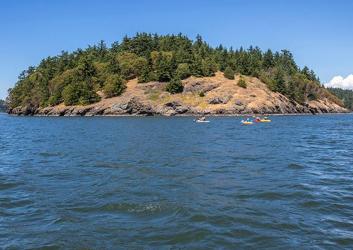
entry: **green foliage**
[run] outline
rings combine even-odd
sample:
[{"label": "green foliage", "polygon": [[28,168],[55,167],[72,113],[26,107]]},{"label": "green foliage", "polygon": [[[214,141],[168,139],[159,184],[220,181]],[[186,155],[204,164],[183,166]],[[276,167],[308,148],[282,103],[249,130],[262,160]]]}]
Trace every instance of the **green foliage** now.
[{"label": "green foliage", "polygon": [[217,66],[215,62],[210,58],[207,58],[202,60],[201,68],[202,76],[210,77],[216,75],[214,74],[217,70]]},{"label": "green foliage", "polygon": [[120,67],[121,75],[126,79],[131,79],[138,76],[142,71],[142,70],[147,64],[147,60],[144,58],[137,55],[133,53],[127,52],[122,52],[122,53],[118,55],[118,59]]},{"label": "green foliage", "polygon": [[229,79],[233,80],[235,77],[234,78],[235,73],[232,68],[228,66],[225,70],[224,73],[224,78],[225,76],[228,80]]},{"label": "green foliage", "polygon": [[329,91],[343,101],[345,107],[350,110],[353,110],[353,90],[345,90],[337,88],[328,88],[328,92]]},{"label": "green foliage", "polygon": [[142,69],[140,75],[138,77],[138,83],[146,83],[154,79],[153,78],[151,75],[151,70],[149,66],[147,65],[145,65]]},{"label": "green foliage", "polygon": [[287,49],[276,53],[269,50],[262,52],[258,47],[242,48],[236,50],[228,49],[221,45],[213,49],[198,35],[194,41],[181,34],[160,36],[155,34],[138,33],[133,37],[124,37],[121,42],[115,42],[109,47],[102,41],[85,49],[79,49],[71,53],[63,51],[57,56],[44,58],[36,67],[29,67],[20,74],[14,88],[10,89],[7,101],[11,109],[18,106],[42,107],[52,105],[56,105],[63,102],[69,105],[90,103],[99,100],[96,92],[106,89],[112,96],[121,92],[122,85],[117,84],[118,75],[125,81],[137,77],[139,83],[153,81],[167,82],[171,92],[179,91],[183,88],[178,79],[184,79],[190,76],[203,77],[213,76],[217,70],[221,70],[227,78],[234,79],[235,73],[250,76],[259,77],[272,90],[281,93],[291,99],[301,103],[323,97],[339,102],[334,96],[321,86],[318,78],[313,71],[306,67],[301,69],[297,66],[291,53]]},{"label": "green foliage", "polygon": [[166,92],[167,91],[172,94],[181,93],[183,90],[183,86],[181,81],[180,78],[174,78],[167,84],[166,88]]},{"label": "green foliage", "polygon": [[80,90],[78,85],[74,84],[68,84],[63,90],[62,94],[65,106],[66,105],[74,105],[78,103],[79,102],[80,94]]},{"label": "green foliage", "polygon": [[5,101],[0,99],[0,112],[5,112],[7,110]]},{"label": "green foliage", "polygon": [[157,80],[161,82],[167,82],[171,80],[176,69],[176,62],[172,52],[167,52],[163,51],[161,52],[153,51],[151,54],[152,67],[153,67],[156,79],[154,80]]},{"label": "green foliage", "polygon": [[243,78],[241,77],[238,82],[237,84],[238,86],[243,88],[247,88],[247,84]]},{"label": "green foliage", "polygon": [[286,93],[286,87],[285,82],[284,75],[283,71],[279,70],[278,69],[275,73],[274,78],[274,91],[284,94]]},{"label": "green foliage", "polygon": [[175,75],[181,79],[185,79],[191,75],[191,73],[190,69],[189,64],[185,63],[180,63],[182,64],[179,64],[176,70]]},{"label": "green foliage", "polygon": [[199,94],[200,97],[205,97],[205,94],[202,90]]},{"label": "green foliage", "polygon": [[108,77],[104,85],[103,91],[106,96],[109,97],[117,96],[122,94],[126,87],[124,80],[118,75],[113,75]]},{"label": "green foliage", "polygon": [[90,89],[89,89],[87,85],[83,83],[79,83],[77,84],[70,84],[66,86],[63,90],[62,94],[63,100],[65,105],[85,105],[99,101],[99,97],[95,92]]}]

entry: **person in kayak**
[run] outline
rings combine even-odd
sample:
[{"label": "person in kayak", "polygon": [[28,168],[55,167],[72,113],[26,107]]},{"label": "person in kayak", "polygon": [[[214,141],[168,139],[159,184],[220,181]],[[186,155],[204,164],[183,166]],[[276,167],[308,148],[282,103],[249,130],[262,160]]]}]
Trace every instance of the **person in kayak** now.
[{"label": "person in kayak", "polygon": [[207,119],[205,118],[207,117],[203,116],[199,118],[198,117],[198,121],[205,121]]}]

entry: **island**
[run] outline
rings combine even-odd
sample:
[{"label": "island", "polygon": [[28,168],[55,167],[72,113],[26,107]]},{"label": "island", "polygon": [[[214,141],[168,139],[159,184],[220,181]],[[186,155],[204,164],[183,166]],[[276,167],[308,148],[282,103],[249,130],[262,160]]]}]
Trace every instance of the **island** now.
[{"label": "island", "polygon": [[264,51],[257,47],[233,49],[222,46],[212,47],[198,35],[194,41],[183,35],[163,35],[139,33],[132,37],[124,37],[121,42],[114,42],[109,48],[103,41],[93,46],[70,53],[63,51],[60,55],[43,59],[36,67],[31,66],[20,74],[18,82],[9,90],[8,103],[9,114],[55,116],[136,115],[232,115],[251,114],[334,113],[349,112],[342,100],[323,86],[314,72],[307,67],[300,68],[296,63],[291,52],[284,50],[278,52]]},{"label": "island", "polygon": [[0,113],[3,113],[7,111],[5,110],[7,110],[5,101],[0,99]]}]

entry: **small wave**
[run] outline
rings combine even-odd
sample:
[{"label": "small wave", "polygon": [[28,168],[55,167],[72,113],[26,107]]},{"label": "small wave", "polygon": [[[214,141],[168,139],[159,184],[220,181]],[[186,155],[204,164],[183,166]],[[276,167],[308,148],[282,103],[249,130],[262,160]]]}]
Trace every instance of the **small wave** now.
[{"label": "small wave", "polygon": [[29,205],[33,203],[33,201],[26,199],[22,200],[14,200],[16,201],[11,200],[3,201],[3,199],[0,203],[0,207],[7,208],[7,209],[10,208],[14,208],[23,207]]},{"label": "small wave", "polygon": [[348,246],[352,246],[353,244],[353,238],[349,237],[341,237],[333,239],[332,240],[332,241],[339,245],[347,247]]},{"label": "small wave", "polygon": [[13,182],[8,182],[6,183],[0,183],[0,191],[14,188],[19,187],[17,186],[21,185],[21,183]]},{"label": "small wave", "polygon": [[301,203],[300,206],[304,207],[305,208],[314,208],[319,207],[321,206],[321,202],[316,201],[312,200],[310,201],[306,201]]},{"label": "small wave", "polygon": [[203,240],[209,236],[213,235],[214,234],[210,231],[206,229],[197,229],[195,230],[177,233],[175,234],[171,234],[169,240],[168,239],[168,244],[173,244],[171,245],[180,244],[185,244],[193,242],[198,242]]},{"label": "small wave", "polygon": [[60,156],[63,154],[59,152],[40,152],[39,155],[43,157],[51,157]]},{"label": "small wave", "polygon": [[117,163],[111,162],[97,162],[93,165],[96,167],[101,168],[123,168],[130,167],[130,165],[128,164]]},{"label": "small wave", "polygon": [[96,212],[127,213],[139,214],[142,213],[156,213],[161,212],[164,208],[161,204],[155,203],[151,203],[140,205],[141,204],[125,203],[111,203],[100,206],[90,207],[77,207],[70,209],[72,210],[85,213],[88,212]]},{"label": "small wave", "polygon": [[336,228],[351,230],[353,229],[353,222],[349,221],[350,220],[345,221],[339,218],[329,218],[324,221],[328,223],[329,223],[335,227]]},{"label": "small wave", "polygon": [[196,214],[192,216],[191,216],[190,220],[193,222],[202,222],[207,221],[208,217],[202,214]]},{"label": "small wave", "polygon": [[288,165],[288,168],[293,169],[303,169],[304,167],[304,166],[299,164],[293,163],[292,163]]},{"label": "small wave", "polygon": [[280,200],[284,198],[285,198],[284,195],[281,194],[276,192],[262,192],[255,195],[256,198],[266,200]]}]

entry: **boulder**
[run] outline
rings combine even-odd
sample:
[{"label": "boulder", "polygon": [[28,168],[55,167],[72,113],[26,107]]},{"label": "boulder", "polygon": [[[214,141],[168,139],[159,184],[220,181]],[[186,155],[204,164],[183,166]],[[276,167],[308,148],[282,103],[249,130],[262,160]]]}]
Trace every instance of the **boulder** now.
[{"label": "boulder", "polygon": [[186,82],[184,86],[184,88],[183,92],[185,93],[189,92],[196,93],[201,93],[201,92],[205,93],[210,91],[218,87],[219,87],[220,84],[216,83],[211,83],[204,80],[198,80],[196,81]]},{"label": "boulder", "polygon": [[208,103],[211,104],[224,104],[228,103],[228,102],[231,98],[231,96],[225,96],[221,97],[215,97],[208,100]]},{"label": "boulder", "polygon": [[165,114],[169,116],[174,115],[187,113],[190,110],[189,107],[183,105],[179,102],[177,101],[173,101],[164,104],[161,113],[164,114]]}]

